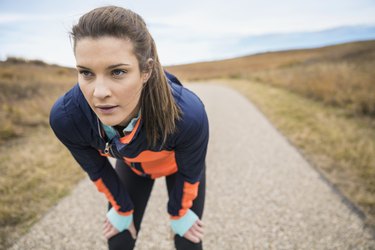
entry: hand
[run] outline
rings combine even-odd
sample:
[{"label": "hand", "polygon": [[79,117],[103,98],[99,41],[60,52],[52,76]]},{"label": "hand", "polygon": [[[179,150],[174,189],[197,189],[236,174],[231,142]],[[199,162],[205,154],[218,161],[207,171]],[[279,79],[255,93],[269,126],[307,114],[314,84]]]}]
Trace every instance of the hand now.
[{"label": "hand", "polygon": [[198,219],[188,231],[184,234],[184,238],[185,238],[195,243],[198,243],[203,240],[203,236],[204,232],[203,227],[203,223],[202,221]]},{"label": "hand", "polygon": [[[114,236],[118,234],[120,232],[114,227],[113,227],[109,220],[106,218],[105,222],[104,220],[103,233],[107,240]],[[134,222],[131,222],[128,229],[133,239],[136,239],[136,230],[134,224]]]},{"label": "hand", "polygon": [[109,220],[106,218],[104,222],[103,229],[103,233],[105,237],[107,240],[114,236],[118,234],[120,232],[114,227],[113,227]]}]

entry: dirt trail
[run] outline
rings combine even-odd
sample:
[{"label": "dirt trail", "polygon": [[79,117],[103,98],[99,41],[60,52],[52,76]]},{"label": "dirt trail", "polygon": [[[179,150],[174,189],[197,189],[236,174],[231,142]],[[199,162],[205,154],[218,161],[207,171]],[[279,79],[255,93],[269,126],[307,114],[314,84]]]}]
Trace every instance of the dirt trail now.
[{"label": "dirt trail", "polygon": [[[206,249],[375,249],[375,241],[371,234],[365,230],[360,219],[322,179],[319,175],[253,105],[241,95],[230,88],[218,85],[197,85],[188,86],[201,97],[205,104],[209,116],[211,133],[207,161],[207,194],[204,218],[206,233],[204,243]],[[72,194],[64,199],[55,207],[20,240],[12,249],[70,249],[106,249],[106,243],[101,233],[102,223],[106,209],[106,201],[86,178],[77,187]],[[164,179],[158,179],[155,185],[138,240],[136,249],[173,249],[168,217],[166,210],[167,197]],[[155,221],[155,217],[162,218]]]}]

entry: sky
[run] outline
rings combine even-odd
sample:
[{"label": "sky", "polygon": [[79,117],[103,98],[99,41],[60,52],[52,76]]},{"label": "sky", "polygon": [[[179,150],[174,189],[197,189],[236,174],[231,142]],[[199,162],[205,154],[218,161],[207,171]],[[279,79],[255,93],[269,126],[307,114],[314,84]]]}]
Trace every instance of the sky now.
[{"label": "sky", "polygon": [[75,67],[75,61],[69,35],[70,28],[78,21],[79,17],[94,8],[106,5],[116,5],[131,9],[143,17],[157,45],[160,59],[162,64],[167,65],[214,60],[239,56],[235,46],[238,42],[252,36],[283,33],[317,31],[345,26],[368,25],[375,25],[375,0],[286,0],[282,1],[258,0],[192,0],[188,1],[168,0],[149,1],[143,0],[124,1],[94,0],[66,0],[62,1],[40,0],[0,0],[0,60],[4,60],[9,56],[23,57],[29,59],[36,59],[71,67]]}]

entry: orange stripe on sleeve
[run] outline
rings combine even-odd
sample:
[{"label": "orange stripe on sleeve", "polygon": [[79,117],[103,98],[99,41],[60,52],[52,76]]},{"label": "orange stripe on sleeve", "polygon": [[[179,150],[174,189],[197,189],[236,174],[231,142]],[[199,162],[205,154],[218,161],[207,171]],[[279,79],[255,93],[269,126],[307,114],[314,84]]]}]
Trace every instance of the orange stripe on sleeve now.
[{"label": "orange stripe on sleeve", "polygon": [[94,182],[99,192],[100,192],[104,193],[107,199],[111,204],[113,208],[117,211],[118,214],[125,216],[131,215],[133,212],[133,210],[127,212],[123,212],[119,211],[120,207],[115,200],[109,190],[104,183],[100,177],[98,180]]},{"label": "orange stripe on sleeve", "polygon": [[198,194],[198,187],[200,182],[197,182],[193,184],[187,183],[189,182],[184,182],[183,192],[182,203],[182,207],[179,211],[179,215],[177,216],[171,216],[171,219],[178,219],[185,215],[188,209],[192,207],[193,201],[197,196]]}]

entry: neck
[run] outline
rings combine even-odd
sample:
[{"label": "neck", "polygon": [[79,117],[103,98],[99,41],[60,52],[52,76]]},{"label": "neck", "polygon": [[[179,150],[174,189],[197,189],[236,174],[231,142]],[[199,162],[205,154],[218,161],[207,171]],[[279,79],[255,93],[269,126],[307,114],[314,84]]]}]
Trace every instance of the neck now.
[{"label": "neck", "polygon": [[130,114],[124,121],[117,125],[117,127],[126,127],[133,118],[137,116],[138,113],[140,108],[139,108],[138,104]]}]

